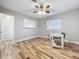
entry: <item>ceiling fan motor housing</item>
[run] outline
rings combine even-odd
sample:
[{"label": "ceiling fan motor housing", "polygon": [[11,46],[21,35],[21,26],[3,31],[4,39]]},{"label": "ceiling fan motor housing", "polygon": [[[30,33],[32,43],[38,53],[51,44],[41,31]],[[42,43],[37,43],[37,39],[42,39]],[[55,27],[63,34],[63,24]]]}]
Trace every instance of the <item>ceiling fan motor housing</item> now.
[{"label": "ceiling fan motor housing", "polygon": [[32,0],[33,2],[37,2],[37,0]]}]

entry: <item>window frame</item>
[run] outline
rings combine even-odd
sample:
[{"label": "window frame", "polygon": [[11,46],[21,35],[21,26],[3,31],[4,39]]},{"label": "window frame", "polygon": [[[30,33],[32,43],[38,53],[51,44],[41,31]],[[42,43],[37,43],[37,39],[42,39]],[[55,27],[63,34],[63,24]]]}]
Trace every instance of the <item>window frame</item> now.
[{"label": "window frame", "polygon": [[[24,28],[35,29],[36,27],[36,22],[35,20],[31,20],[31,19],[24,18],[23,23]],[[24,23],[26,22],[27,24],[26,20],[31,24],[30,26],[29,24],[29,26]],[[35,23],[33,26],[31,25],[33,24],[34,23]],[[32,22],[33,22],[33,23],[30,23]]]},{"label": "window frame", "polygon": [[[62,26],[62,19],[60,18],[55,18],[57,19],[53,19],[47,20],[46,25],[47,23],[47,30],[57,30],[61,30]],[[60,28],[58,29],[59,28],[56,29],[50,28],[48,24],[48,22],[54,21],[52,20],[56,21],[54,20],[60,20],[61,21]],[[53,26],[54,26],[54,25],[53,24]]]}]

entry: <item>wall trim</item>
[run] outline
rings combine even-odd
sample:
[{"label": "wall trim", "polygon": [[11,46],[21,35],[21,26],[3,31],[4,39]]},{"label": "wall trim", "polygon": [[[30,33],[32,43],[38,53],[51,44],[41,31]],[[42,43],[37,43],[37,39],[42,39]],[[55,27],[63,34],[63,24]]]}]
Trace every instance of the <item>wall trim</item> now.
[{"label": "wall trim", "polygon": [[[73,43],[79,45],[79,42],[74,41],[70,41],[65,39],[64,41],[66,42]],[[44,36],[40,36],[40,37],[47,38],[49,37]]]},{"label": "wall trim", "polygon": [[49,37],[43,36],[38,36],[43,38],[47,38]]},{"label": "wall trim", "polygon": [[17,40],[14,42],[21,42],[27,40],[34,39],[32,38],[37,38],[39,36],[34,36],[32,37],[25,38],[23,39]]},{"label": "wall trim", "polygon": [[[33,39],[38,37],[47,38],[49,37],[43,36],[34,36],[32,37],[26,38],[24,39],[16,40],[16,42],[21,42],[27,40]],[[79,42],[74,41],[70,41],[65,39],[64,41],[66,42],[73,43],[79,45]]]},{"label": "wall trim", "polygon": [[79,42],[73,41],[65,40],[65,42],[73,43],[79,45]]}]

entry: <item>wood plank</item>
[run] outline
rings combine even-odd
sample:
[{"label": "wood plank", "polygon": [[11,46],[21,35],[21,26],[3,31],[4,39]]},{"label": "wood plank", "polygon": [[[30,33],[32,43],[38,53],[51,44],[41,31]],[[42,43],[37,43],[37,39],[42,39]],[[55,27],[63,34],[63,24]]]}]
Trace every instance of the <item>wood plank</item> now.
[{"label": "wood plank", "polygon": [[[78,45],[70,44],[72,43],[68,44],[67,42],[67,45],[69,46],[65,46],[65,49],[60,49],[52,48],[49,43],[51,43],[46,39],[42,39],[40,38],[41,39],[39,39],[39,38],[35,39],[31,40],[33,39],[25,41],[17,43],[15,43],[17,44],[13,46],[14,48],[12,50],[12,55],[11,56],[16,58],[13,59],[79,59],[79,53],[76,53],[75,50],[78,52],[79,52],[78,48],[79,46]],[[66,43],[64,44],[66,45]],[[76,49],[76,47],[77,47],[77,48]]]}]

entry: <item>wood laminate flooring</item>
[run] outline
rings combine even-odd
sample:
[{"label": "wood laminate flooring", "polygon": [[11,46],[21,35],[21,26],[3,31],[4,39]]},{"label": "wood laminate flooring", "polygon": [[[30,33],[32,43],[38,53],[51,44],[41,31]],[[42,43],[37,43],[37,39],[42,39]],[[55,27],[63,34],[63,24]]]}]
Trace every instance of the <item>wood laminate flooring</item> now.
[{"label": "wood laminate flooring", "polygon": [[[61,49],[53,48],[52,47],[50,44],[50,43],[47,39],[41,38],[42,39],[38,38],[37,39],[33,39],[21,42],[16,43],[15,45],[11,46],[10,50],[8,49],[10,51],[11,50],[12,51],[8,53],[10,54],[10,57],[7,59],[79,59],[79,45],[74,44],[70,43],[65,43],[65,49]],[[7,53],[3,56],[4,57],[6,57],[4,56],[8,54]],[[2,58],[5,59],[7,58]]]}]

